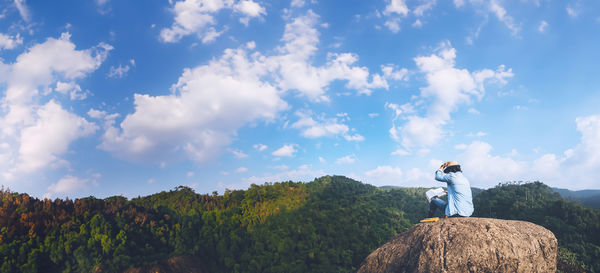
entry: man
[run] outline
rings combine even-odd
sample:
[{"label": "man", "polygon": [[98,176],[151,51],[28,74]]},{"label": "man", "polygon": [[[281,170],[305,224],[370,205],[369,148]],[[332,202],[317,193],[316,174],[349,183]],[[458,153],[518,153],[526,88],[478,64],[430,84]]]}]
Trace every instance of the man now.
[{"label": "man", "polygon": [[463,176],[460,166],[457,161],[449,161],[441,165],[441,166],[436,172],[435,180],[448,183],[447,184],[448,203],[436,197],[431,199],[428,217],[432,218],[437,208],[444,209],[446,217],[459,216],[467,217],[472,215],[474,209],[473,207],[471,190],[469,181]]}]

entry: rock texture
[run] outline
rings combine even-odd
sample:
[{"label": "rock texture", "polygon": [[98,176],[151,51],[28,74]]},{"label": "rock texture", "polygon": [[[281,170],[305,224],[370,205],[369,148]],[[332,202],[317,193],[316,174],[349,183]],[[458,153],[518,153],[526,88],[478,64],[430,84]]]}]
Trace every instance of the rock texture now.
[{"label": "rock texture", "polygon": [[417,224],[405,232],[395,237],[369,255],[359,268],[358,273],[375,272],[379,273],[390,272],[398,273],[405,272],[556,272],[557,259],[557,241],[553,233],[542,227],[529,222],[481,218],[446,218],[437,222]]}]

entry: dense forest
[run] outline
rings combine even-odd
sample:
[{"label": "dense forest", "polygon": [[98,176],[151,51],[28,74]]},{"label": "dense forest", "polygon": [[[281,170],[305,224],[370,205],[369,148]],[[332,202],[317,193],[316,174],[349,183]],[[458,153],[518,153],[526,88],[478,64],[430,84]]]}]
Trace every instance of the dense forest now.
[{"label": "dense forest", "polygon": [[[0,190],[0,272],[117,272],[132,266],[149,265],[173,256],[190,255],[200,258],[207,272],[354,272],[368,254],[395,235],[409,228],[426,215],[428,207],[424,194],[426,188],[379,188],[339,176],[325,176],[308,183],[288,182],[253,185],[246,190],[228,190],[222,195],[195,194],[189,187],[178,187],[173,190],[130,200],[120,196],[99,199],[92,197],[74,200],[40,200],[23,193],[15,193],[4,189]],[[561,257],[569,263],[581,265],[591,272],[600,272],[600,211],[563,199],[542,183],[507,184],[483,191],[475,189],[475,216],[526,220],[545,226],[558,237]]]}]

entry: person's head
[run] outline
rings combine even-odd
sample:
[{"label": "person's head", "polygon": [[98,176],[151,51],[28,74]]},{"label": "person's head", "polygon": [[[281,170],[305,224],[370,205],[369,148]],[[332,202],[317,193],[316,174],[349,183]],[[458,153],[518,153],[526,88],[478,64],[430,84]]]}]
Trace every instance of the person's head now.
[{"label": "person's head", "polygon": [[445,165],[445,166],[443,170],[444,173],[457,172],[462,172],[460,166],[457,161],[449,161],[443,164]]}]

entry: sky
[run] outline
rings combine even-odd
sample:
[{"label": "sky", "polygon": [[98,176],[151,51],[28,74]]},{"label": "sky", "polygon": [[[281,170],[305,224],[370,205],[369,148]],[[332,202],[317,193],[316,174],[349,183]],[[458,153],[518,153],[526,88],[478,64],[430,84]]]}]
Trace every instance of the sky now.
[{"label": "sky", "polygon": [[457,160],[473,187],[488,188],[507,181],[541,181],[551,186],[573,190],[600,189],[600,77],[600,1],[590,0],[458,0],[448,1],[426,0],[322,1],[198,0],[140,1],[88,0],[66,1],[0,0],[0,185],[13,191],[25,192],[39,198],[142,196],[185,185],[200,193],[248,188],[252,184],[293,180],[307,182],[325,175],[342,175],[376,186],[430,187],[442,185],[434,180],[434,172],[444,161]]}]

